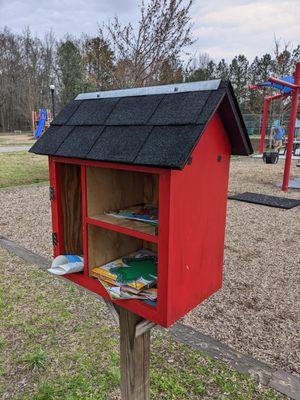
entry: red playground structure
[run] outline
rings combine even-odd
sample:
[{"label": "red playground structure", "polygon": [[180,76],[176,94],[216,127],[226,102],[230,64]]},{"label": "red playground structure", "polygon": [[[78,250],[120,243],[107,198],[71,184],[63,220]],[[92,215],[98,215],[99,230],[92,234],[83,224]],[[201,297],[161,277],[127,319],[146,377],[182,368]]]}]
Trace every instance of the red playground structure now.
[{"label": "red playground structure", "polygon": [[264,154],[265,148],[265,141],[270,105],[272,101],[289,97],[291,98],[291,110],[289,124],[284,171],[282,186],[282,191],[286,192],[288,190],[292,156],[293,152],[293,146],[299,101],[300,87],[300,61],[296,65],[293,77],[284,77],[279,79],[277,78],[270,77],[267,82],[248,87],[252,90],[268,86],[272,88],[279,89],[281,93],[271,96],[264,97],[264,106],[263,117],[260,136],[259,152]]}]

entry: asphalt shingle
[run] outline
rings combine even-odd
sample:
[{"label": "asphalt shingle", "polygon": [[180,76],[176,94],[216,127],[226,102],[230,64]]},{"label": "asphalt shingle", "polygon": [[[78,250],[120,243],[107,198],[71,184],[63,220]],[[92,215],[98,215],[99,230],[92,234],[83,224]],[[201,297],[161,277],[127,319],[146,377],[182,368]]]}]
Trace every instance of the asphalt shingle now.
[{"label": "asphalt shingle", "polygon": [[53,125],[63,125],[67,123],[67,122],[73,114],[81,104],[81,101],[77,101],[73,100],[65,106],[57,116],[53,119],[52,124]]},{"label": "asphalt shingle", "polygon": [[87,158],[96,160],[109,161],[133,163],[134,160],[143,144],[147,138],[152,128],[151,126],[112,126],[110,127],[106,127],[105,129],[87,156]]},{"label": "asphalt shingle", "polygon": [[154,166],[158,165],[163,167],[174,168],[183,168],[184,165],[196,142],[203,130],[203,126],[186,125],[184,126],[158,126],[154,127],[138,155],[134,161],[135,164],[141,164]]},{"label": "asphalt shingle", "polygon": [[116,106],[108,118],[106,122],[107,125],[141,125],[146,124],[152,115],[159,105],[164,96],[162,95],[152,95],[148,96],[141,96],[127,97],[121,98]]},{"label": "asphalt shingle", "polygon": [[103,126],[99,126],[76,126],[68,136],[63,142],[56,152],[55,155],[59,156],[79,158],[85,158],[99,136],[102,132],[104,128]]},{"label": "asphalt shingle", "polygon": [[50,155],[54,155],[58,149],[73,129],[73,126],[51,126],[40,138],[31,148],[29,151],[38,154]]},{"label": "asphalt shingle", "polygon": [[77,109],[76,111],[68,121],[67,124],[70,125],[102,125],[108,117],[117,103],[119,98],[108,98],[106,99],[84,100]]},{"label": "asphalt shingle", "polygon": [[200,91],[202,92],[197,92],[177,93],[165,95],[160,105],[150,119],[149,123],[155,125],[175,125],[196,124],[200,115],[201,111],[209,96],[211,92],[209,91]]},{"label": "asphalt shingle", "polygon": [[231,145],[231,153],[244,155],[252,153],[252,148],[231,84],[225,82],[220,84],[218,89],[184,92],[121,97],[100,97],[95,99],[77,100],[70,102],[55,119],[52,125],[30,150],[35,153],[77,158],[91,160],[118,162],[138,165],[148,165],[176,169],[183,169],[186,163],[203,132],[213,115],[218,111]]}]

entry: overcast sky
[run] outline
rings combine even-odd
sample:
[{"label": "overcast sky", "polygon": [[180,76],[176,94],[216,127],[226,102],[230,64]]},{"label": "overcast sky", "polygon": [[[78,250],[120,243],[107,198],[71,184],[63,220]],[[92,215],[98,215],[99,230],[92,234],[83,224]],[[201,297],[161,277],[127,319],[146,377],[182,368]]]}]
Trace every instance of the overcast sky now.
[{"label": "overcast sky", "polygon": [[[274,39],[274,35],[295,46],[300,44],[300,0],[194,0],[194,5],[192,10],[193,28],[194,37],[197,41],[190,50],[193,54],[206,52],[216,60],[223,58],[229,60],[238,53],[244,53],[250,58],[272,50]],[[106,22],[112,17],[117,14],[122,22],[137,21],[138,15],[138,0],[0,0],[0,27],[8,26],[13,32],[20,32],[28,25],[38,36],[43,36],[46,31],[52,29],[58,37],[62,37],[68,32],[75,35],[83,33],[94,34],[97,29],[97,23]]]}]

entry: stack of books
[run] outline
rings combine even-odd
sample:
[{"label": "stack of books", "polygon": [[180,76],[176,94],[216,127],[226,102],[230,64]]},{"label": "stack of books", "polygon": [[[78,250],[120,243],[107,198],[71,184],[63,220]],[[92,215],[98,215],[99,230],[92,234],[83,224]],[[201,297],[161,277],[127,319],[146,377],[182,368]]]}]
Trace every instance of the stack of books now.
[{"label": "stack of books", "polygon": [[155,287],[157,283],[157,254],[149,250],[142,249],[125,257],[120,258],[109,263],[92,269],[92,276],[98,279],[112,299],[140,299],[151,303],[155,303],[157,299],[157,288]]},{"label": "stack of books", "polygon": [[143,204],[134,206],[123,210],[112,211],[108,211],[104,214],[118,218],[127,219],[132,220],[139,221],[150,224],[154,226],[158,226],[158,208],[148,204]]}]

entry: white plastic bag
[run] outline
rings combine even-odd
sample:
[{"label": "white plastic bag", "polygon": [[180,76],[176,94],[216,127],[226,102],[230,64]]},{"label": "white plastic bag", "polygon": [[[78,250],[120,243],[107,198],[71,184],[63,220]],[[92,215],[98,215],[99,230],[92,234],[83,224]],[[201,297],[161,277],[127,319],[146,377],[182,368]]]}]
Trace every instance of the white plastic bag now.
[{"label": "white plastic bag", "polygon": [[66,274],[79,272],[83,271],[84,264],[83,261],[83,257],[82,257],[75,255],[60,255],[53,260],[51,267],[48,271],[56,275],[62,275]]}]

